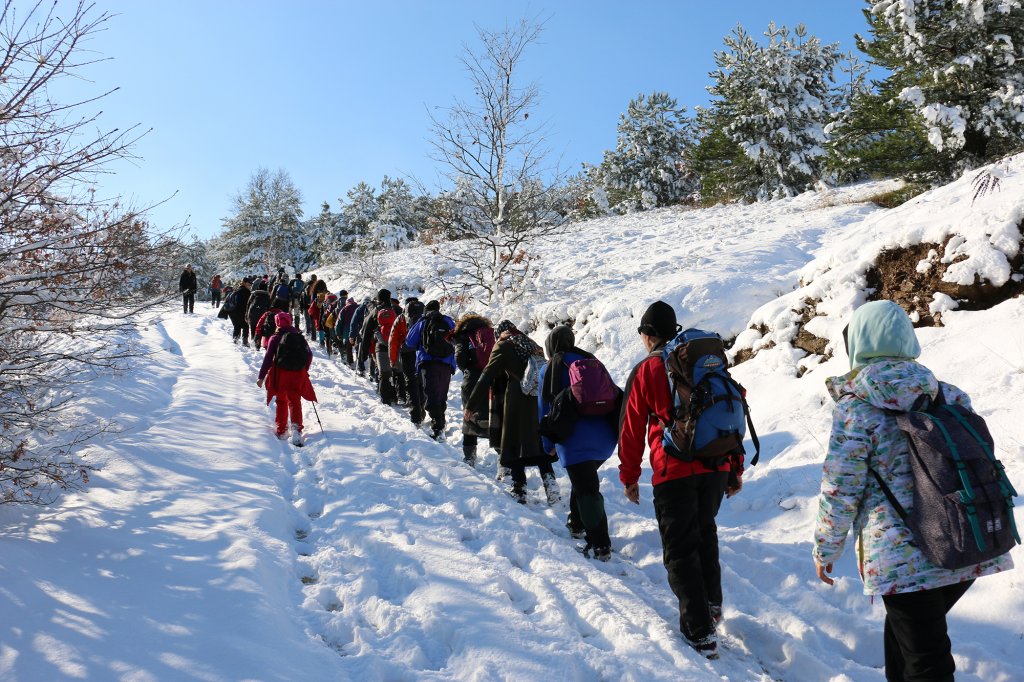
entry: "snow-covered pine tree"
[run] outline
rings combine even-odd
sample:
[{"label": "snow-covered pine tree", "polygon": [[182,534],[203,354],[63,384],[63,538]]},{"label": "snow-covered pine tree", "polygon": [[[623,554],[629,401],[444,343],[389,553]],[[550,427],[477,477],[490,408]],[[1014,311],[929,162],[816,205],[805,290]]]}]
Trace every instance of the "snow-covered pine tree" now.
[{"label": "snow-covered pine tree", "polygon": [[685,108],[679,106],[676,100],[663,92],[654,92],[649,95],[640,95],[629,103],[627,110],[620,118],[616,150],[605,152],[602,170],[605,190],[613,210],[624,213],[680,203],[693,198],[697,188],[696,178],[687,166],[684,155],[691,142],[689,121],[685,116]]},{"label": "snow-covered pine tree", "polygon": [[342,253],[351,250],[352,242],[343,215],[331,211],[329,203],[324,200],[319,214],[308,222],[308,228],[312,238],[312,251],[313,259],[319,263],[333,263],[338,261]]},{"label": "snow-covered pine tree", "polygon": [[379,206],[375,189],[365,182],[361,181],[346,193],[346,199],[338,199],[341,206],[341,213],[345,224],[348,228],[353,239],[357,241],[368,235],[370,224],[376,220],[379,212]]},{"label": "snow-covered pine tree", "polygon": [[409,185],[402,179],[385,176],[382,181],[379,195],[377,195],[377,212],[373,220],[369,223],[366,237],[367,247],[381,251],[392,251],[397,250],[413,241],[417,233],[415,200]]},{"label": "snow-covered pine tree", "polygon": [[1024,0],[961,0],[957,2],[929,0],[868,0],[872,40],[859,39],[862,47],[875,62],[891,71],[889,90],[911,107],[931,146],[946,157],[947,176],[1000,157],[1024,147]]},{"label": "snow-covered pine tree", "polygon": [[715,83],[707,89],[714,97],[711,119],[723,126],[723,134],[740,146],[752,163],[753,173],[736,179],[744,184],[737,188],[741,194],[762,200],[793,195],[810,188],[821,176],[826,153],[824,128],[831,118],[834,107],[831,85],[839,55],[836,44],[824,45],[815,37],[808,37],[803,24],[792,30],[771,23],[765,34],[769,44],[760,47],[740,25],[725,40],[726,50],[714,54],[718,69],[710,74]]},{"label": "snow-covered pine tree", "polygon": [[300,273],[310,266],[310,237],[302,222],[301,193],[285,170],[279,170],[273,174],[264,167],[254,173],[245,189],[234,197],[234,214],[223,220],[225,230],[216,240],[217,261],[224,263],[234,272],[244,274],[258,272],[275,273],[280,266]]}]

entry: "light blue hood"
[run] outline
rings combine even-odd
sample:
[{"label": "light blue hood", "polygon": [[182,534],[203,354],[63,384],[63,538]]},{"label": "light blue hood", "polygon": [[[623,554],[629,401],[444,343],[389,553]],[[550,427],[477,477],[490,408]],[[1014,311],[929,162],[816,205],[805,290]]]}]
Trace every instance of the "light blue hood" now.
[{"label": "light blue hood", "polygon": [[910,360],[920,357],[921,349],[909,317],[899,305],[891,301],[883,300],[866,303],[854,311],[848,328],[846,342],[852,370],[859,370],[876,358],[896,358]]}]

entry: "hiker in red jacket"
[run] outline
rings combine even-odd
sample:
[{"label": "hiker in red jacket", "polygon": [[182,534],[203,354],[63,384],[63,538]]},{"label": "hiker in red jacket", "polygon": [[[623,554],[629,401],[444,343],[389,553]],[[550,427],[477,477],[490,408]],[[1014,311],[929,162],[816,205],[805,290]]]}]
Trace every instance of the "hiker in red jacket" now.
[{"label": "hiker in red jacket", "polygon": [[702,461],[687,462],[667,454],[663,445],[664,425],[672,423],[673,400],[661,351],[679,330],[674,309],[666,303],[658,301],[649,306],[642,318],[638,331],[648,354],[634,369],[626,384],[619,439],[620,477],[626,497],[633,503],[639,503],[639,481],[645,445],[649,445],[655,510],[663,546],[663,558],[670,586],[679,601],[681,630],[688,644],[707,658],[717,658],[716,624],[721,617],[722,595],[716,518],[724,491],[731,496],[740,489],[743,461],[741,455],[732,456],[715,469],[708,468]]},{"label": "hiker in red jacket", "polygon": [[[256,383],[260,387],[266,386],[267,404],[276,397],[276,431],[279,439],[287,435],[289,416],[293,427],[293,442],[300,444],[303,427],[301,398],[314,403],[317,399],[308,375],[313,356],[304,336],[292,323],[291,314],[279,311],[275,318],[277,331],[270,340]],[[287,357],[290,352],[296,357]]]}]

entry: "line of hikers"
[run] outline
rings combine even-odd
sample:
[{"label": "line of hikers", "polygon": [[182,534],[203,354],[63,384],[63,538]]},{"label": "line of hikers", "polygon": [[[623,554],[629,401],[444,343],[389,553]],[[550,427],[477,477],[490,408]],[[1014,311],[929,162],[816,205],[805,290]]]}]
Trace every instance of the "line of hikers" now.
[{"label": "line of hikers", "polygon": [[[466,314],[457,321],[441,313],[439,302],[407,298],[403,307],[385,288],[358,303],[344,291],[333,294],[315,277],[303,287],[296,306],[277,295],[251,329],[266,351],[258,381],[277,402],[277,434],[285,435],[289,416],[298,434],[302,429],[300,397],[316,401],[307,373],[313,353],[292,319],[304,319],[306,335],[372,380],[384,404],[405,403],[415,424],[430,416],[431,436],[439,439],[444,430],[449,384],[457,368],[461,371],[463,461],[474,467],[480,437],[499,453],[499,472],[512,476],[511,495],[521,503],[527,502],[527,467],[538,467],[549,505],[561,499],[552,465],[560,460],[571,483],[567,526],[583,554],[606,562],[613,552],[597,470],[618,449],[620,479],[626,499],[639,504],[642,459],[649,452],[654,502],[669,585],[679,601],[680,629],[687,643],[707,658],[718,658],[717,627],[724,614],[716,519],[722,501],[743,489],[745,434],[759,449],[743,388],[731,378],[721,336],[695,329],[681,330],[672,306],[659,300],[646,308],[636,332],[647,355],[634,367],[621,391],[594,354],[577,347],[570,327],[555,326],[542,348],[507,319],[496,326],[480,315]],[[896,303],[881,300],[858,307],[844,336],[852,372],[828,381],[837,406],[823,477],[813,553],[817,574],[825,583],[850,534],[860,537],[864,593],[882,596],[886,611],[884,643],[887,680],[953,679],[954,666],[945,615],[978,577],[1012,568],[1008,550],[1019,540],[1012,517],[1013,490],[992,453],[991,438],[963,391],[937,381],[930,371],[913,360],[921,353],[909,317]],[[902,421],[909,412],[946,423],[942,433],[971,434],[954,451],[973,454],[974,495],[984,496],[985,508],[971,506],[958,535],[977,539],[966,548],[951,548],[943,535],[934,551],[918,529],[934,511],[917,497],[922,487],[908,452],[926,452],[914,429]],[[227,314],[245,345],[247,336],[231,312],[246,308],[241,299]],[[269,313],[273,328],[261,326]],[[942,455],[944,443],[930,446]],[[239,294],[252,286],[243,280]]]}]

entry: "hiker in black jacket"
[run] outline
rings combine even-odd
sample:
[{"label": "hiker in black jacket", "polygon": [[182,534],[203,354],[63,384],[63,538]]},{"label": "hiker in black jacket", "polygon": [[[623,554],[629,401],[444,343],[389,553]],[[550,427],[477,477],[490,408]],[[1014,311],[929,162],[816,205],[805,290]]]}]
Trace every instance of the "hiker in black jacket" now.
[{"label": "hiker in black jacket", "polygon": [[179,280],[179,290],[183,296],[183,302],[184,314],[188,314],[193,313],[195,298],[195,294],[197,290],[197,278],[195,273],[191,264],[187,264],[182,273]]}]

